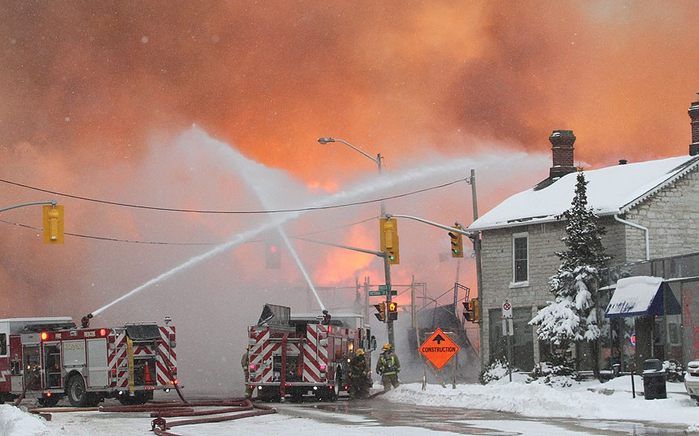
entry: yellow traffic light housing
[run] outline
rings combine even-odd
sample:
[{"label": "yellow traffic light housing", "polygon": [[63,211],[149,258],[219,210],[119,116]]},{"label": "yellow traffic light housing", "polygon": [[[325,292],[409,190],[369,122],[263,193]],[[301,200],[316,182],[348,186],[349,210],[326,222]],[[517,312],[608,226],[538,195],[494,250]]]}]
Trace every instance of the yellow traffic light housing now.
[{"label": "yellow traffic light housing", "polygon": [[481,317],[480,302],[481,301],[477,299],[473,299],[471,300],[472,306],[472,322],[476,323],[480,323]]},{"label": "yellow traffic light housing", "polygon": [[43,205],[43,238],[45,244],[64,244],[64,205]]},{"label": "yellow traffic light housing", "polygon": [[397,224],[397,220],[392,219],[380,218],[380,237],[381,251],[386,253],[389,264],[400,264],[399,249],[399,242]]},{"label": "yellow traffic light housing", "polygon": [[398,304],[392,301],[387,303],[387,317],[389,321],[396,321],[398,317]]},{"label": "yellow traffic light housing", "polygon": [[386,304],[387,303],[383,302],[382,303],[374,305],[378,313],[375,313],[375,315],[379,321],[384,322],[386,322]]},{"label": "yellow traffic light housing", "polygon": [[[451,239],[451,254],[453,258],[463,258],[463,234],[449,231],[448,234]],[[464,229],[459,225],[457,225],[452,228],[462,231]]]},{"label": "yellow traffic light housing", "polygon": [[476,298],[463,302],[464,307],[464,311],[463,313],[465,320],[471,322],[475,323],[479,323],[481,318],[480,307],[480,301]]}]

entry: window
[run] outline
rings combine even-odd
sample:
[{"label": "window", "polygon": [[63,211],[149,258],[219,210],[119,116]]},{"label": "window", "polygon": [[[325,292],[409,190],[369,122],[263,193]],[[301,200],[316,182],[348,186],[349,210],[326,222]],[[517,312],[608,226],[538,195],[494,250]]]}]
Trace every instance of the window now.
[{"label": "window", "polygon": [[0,333],[0,355],[6,355],[7,353],[7,341],[6,334],[4,333]]},{"label": "window", "polygon": [[515,283],[528,282],[528,234],[517,234],[513,235],[513,280]]}]

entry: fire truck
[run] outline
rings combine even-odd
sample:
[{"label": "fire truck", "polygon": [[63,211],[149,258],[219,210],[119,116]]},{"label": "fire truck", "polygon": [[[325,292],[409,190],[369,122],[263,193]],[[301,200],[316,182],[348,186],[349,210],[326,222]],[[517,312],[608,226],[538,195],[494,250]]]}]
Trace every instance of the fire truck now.
[{"label": "fire truck", "polygon": [[151,399],[155,390],[168,390],[177,384],[175,327],[170,325],[159,326],[154,323],[127,324],[123,327],[107,328],[91,328],[83,320],[83,328],[77,328],[70,317],[55,317],[51,318],[24,318],[0,319],[0,403],[13,400],[26,393],[37,397],[40,405],[53,406],[65,396],[73,406],[79,407],[96,405],[105,398],[116,398],[123,404],[142,404]]},{"label": "fire truck", "polygon": [[[248,326],[248,358],[249,364],[246,382],[252,391],[256,392],[258,398],[264,401],[278,401],[288,394],[293,402],[297,401],[310,392],[318,399],[324,401],[335,401],[340,393],[348,389],[348,360],[353,357],[356,349],[372,350],[376,348],[376,340],[371,334],[370,329],[363,326],[363,317],[355,314],[314,316],[291,316],[289,307],[266,304],[257,325]],[[366,358],[370,360],[370,353],[365,353]]]}]

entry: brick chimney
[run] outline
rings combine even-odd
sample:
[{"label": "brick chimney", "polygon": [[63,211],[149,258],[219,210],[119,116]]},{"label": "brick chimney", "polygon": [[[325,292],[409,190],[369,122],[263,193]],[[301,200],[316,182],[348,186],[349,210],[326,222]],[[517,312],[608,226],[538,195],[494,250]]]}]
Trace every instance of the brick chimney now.
[{"label": "brick chimney", "polygon": [[[699,154],[699,101],[696,101],[690,104],[691,105],[688,111],[691,121],[692,142],[689,148],[689,155],[694,156]],[[698,100],[699,100],[699,92],[698,94]]]},{"label": "brick chimney", "polygon": [[[576,139],[572,130],[555,130],[549,138],[552,145],[552,165],[549,177],[550,179],[559,178],[570,173],[577,172],[574,163],[574,150],[573,145]],[[697,111],[699,118],[699,104],[698,102]]]}]

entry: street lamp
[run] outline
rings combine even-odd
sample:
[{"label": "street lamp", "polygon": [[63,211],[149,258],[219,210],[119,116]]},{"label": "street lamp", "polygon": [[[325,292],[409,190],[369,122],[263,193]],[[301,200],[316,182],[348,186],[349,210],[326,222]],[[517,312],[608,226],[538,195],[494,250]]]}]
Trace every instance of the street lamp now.
[{"label": "street lamp", "polygon": [[[344,144],[368,158],[377,163],[379,175],[382,173],[382,157],[380,153],[375,157],[372,156],[362,150],[358,148],[346,141],[342,139],[335,138],[329,137],[322,137],[318,138],[318,142],[323,145],[330,143],[339,142]],[[381,215],[382,219],[386,215],[385,206],[383,201],[380,202],[381,211]]]},{"label": "street lamp", "polygon": [[[323,145],[330,143],[340,142],[344,144],[375,162],[377,164],[379,175],[382,171],[382,157],[380,153],[375,158],[367,153],[344,140],[330,137],[318,137],[318,142]],[[386,252],[383,252],[384,268],[385,272],[386,296],[386,307],[392,301],[390,266],[388,255]],[[386,320],[388,341],[392,347],[395,347],[394,340],[394,335],[393,322],[390,320]],[[383,201],[380,202],[381,214],[381,219],[386,216],[385,206]]]},{"label": "street lamp", "polygon": [[323,145],[325,145],[329,143],[338,142],[342,143],[348,146],[358,152],[362,154],[373,161],[378,165],[378,170],[380,174],[382,169],[382,165],[381,158],[382,160],[381,154],[378,154],[376,158],[373,157],[367,153],[344,140],[335,138],[327,137],[318,138],[318,142]]}]

